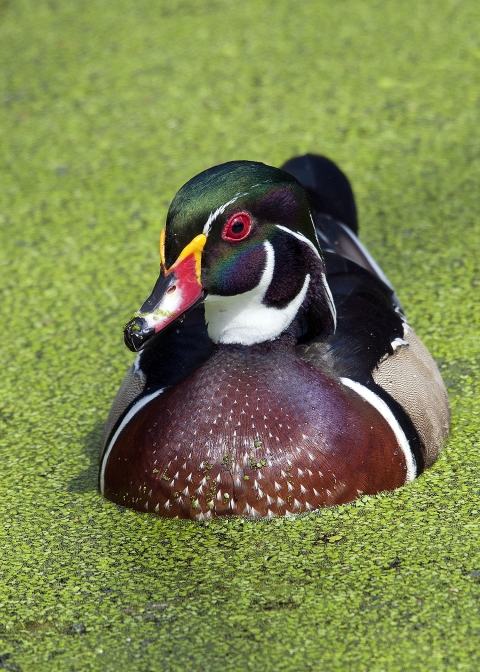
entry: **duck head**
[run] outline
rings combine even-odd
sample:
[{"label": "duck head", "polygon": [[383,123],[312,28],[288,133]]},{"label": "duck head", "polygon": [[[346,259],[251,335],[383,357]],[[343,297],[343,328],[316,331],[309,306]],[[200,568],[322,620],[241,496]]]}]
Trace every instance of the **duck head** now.
[{"label": "duck head", "polygon": [[306,192],[295,178],[281,170],[257,162],[233,161],[208,169],[187,182],[174,197],[160,239],[160,275],[150,296],[126,326],[124,331],[126,344],[133,351],[140,351],[153,336],[200,302],[204,302],[205,316],[210,337],[215,343],[235,343],[250,345],[272,340],[294,325],[298,337],[310,338],[322,334],[328,335],[335,330],[335,308],[325,276],[325,266],[315,231],[310,204]]}]

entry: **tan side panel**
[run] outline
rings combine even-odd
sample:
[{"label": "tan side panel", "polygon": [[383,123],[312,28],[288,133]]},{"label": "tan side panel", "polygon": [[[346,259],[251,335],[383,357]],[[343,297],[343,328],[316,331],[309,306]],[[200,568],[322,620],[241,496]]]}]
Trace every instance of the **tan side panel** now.
[{"label": "tan side panel", "polygon": [[425,467],[431,466],[437,458],[448,435],[450,420],[450,405],[445,387],[435,362],[426,348],[410,326],[404,325],[404,340],[410,345],[398,347],[393,354],[380,363],[373,373],[374,380],[402,406],[412,421],[425,447]]},{"label": "tan side panel", "polygon": [[120,416],[126,408],[144,389],[146,382],[146,377],[144,373],[139,370],[135,371],[134,364],[128,371],[112,404],[104,429],[102,439],[102,452],[105,448],[105,443],[113,427]]}]

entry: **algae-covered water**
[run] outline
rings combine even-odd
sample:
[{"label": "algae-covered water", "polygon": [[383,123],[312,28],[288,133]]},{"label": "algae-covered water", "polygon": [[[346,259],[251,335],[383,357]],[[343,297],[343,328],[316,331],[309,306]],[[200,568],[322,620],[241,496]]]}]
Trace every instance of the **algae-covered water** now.
[{"label": "algae-covered water", "polygon": [[[0,670],[23,671],[236,672],[246,670],[274,672],[474,670],[480,669],[479,418],[480,320],[480,4],[476,1],[376,0],[209,0],[0,0],[0,263],[1,267],[0,518]],[[203,525],[162,519],[122,509],[102,499],[97,490],[99,436],[112,399],[133,356],[124,348],[121,328],[150,292],[158,271],[158,236],[171,197],[188,178],[210,165],[233,159],[251,159],[279,165],[293,154],[316,151],[335,159],[351,178],[357,196],[362,237],[395,286],[410,320],[437,360],[448,386],[453,412],[451,437],[437,464],[409,487],[303,517],[256,523],[228,520]]]}]

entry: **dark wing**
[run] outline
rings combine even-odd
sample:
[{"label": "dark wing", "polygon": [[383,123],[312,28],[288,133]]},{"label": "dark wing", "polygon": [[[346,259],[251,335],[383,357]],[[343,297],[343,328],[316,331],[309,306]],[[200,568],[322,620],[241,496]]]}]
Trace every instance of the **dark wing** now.
[{"label": "dark wing", "polygon": [[357,213],[353,191],[347,177],[332,161],[322,156],[309,154],[288,160],[281,168],[300,181],[309,194],[314,213],[315,226],[320,244],[324,253],[329,284],[337,310],[337,329],[335,334],[325,342],[330,358],[329,362],[340,375],[351,376],[363,384],[383,357],[393,353],[391,342],[403,336],[402,312],[398,300],[387,278],[357,237],[358,224]]},{"label": "dark wing", "polygon": [[364,385],[372,382],[372,371],[385,356],[393,354],[393,341],[403,338],[403,318],[396,308],[392,291],[386,284],[351,260],[334,253],[324,252],[329,284],[337,311],[337,331],[325,340],[315,340],[297,347],[302,358],[313,362],[320,356],[322,361],[338,375],[348,377]]}]

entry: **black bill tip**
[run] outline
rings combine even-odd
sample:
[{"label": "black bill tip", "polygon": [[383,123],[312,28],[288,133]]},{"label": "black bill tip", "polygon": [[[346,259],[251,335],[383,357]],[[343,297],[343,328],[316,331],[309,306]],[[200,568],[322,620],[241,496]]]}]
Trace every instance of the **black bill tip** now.
[{"label": "black bill tip", "polygon": [[140,317],[135,317],[128,322],[124,329],[124,340],[126,345],[131,351],[136,352],[141,351],[151,336],[155,333],[153,328],[148,326],[146,320]]}]

